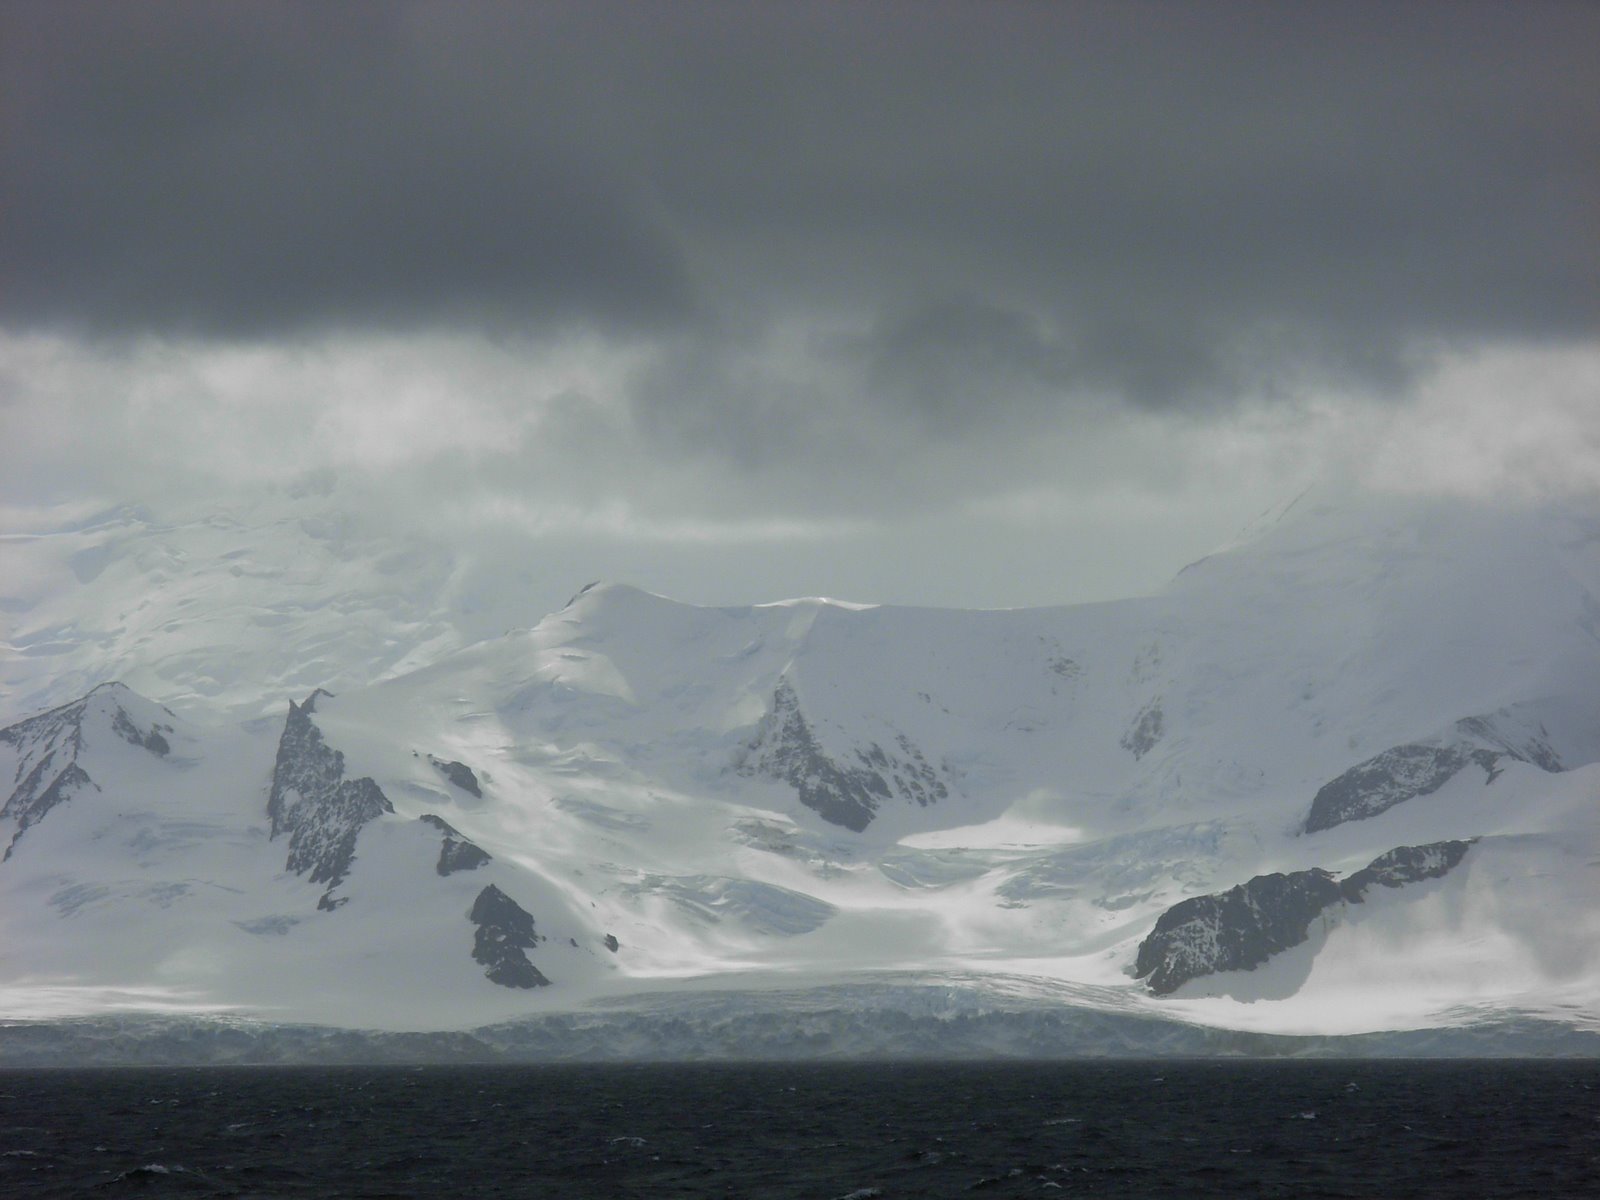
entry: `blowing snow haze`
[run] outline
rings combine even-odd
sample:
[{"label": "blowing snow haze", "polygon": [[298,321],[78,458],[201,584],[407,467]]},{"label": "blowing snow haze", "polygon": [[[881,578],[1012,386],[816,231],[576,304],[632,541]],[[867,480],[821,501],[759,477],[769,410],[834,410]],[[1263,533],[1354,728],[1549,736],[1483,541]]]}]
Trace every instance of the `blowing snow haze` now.
[{"label": "blowing snow haze", "polygon": [[[1395,1024],[1445,1029],[1488,985],[1460,940],[1494,929],[1492,1016],[1563,1020],[1595,999],[1593,950],[1535,937],[1491,881],[1537,868],[1593,946],[1589,868],[1560,856],[1594,835],[1578,796],[1593,762],[1596,696],[1585,678],[1599,594],[1590,571],[1600,473],[1598,10],[1592,4],[819,4],[13,3],[0,21],[0,736],[15,758],[1,805],[11,957],[0,980],[40,1014],[148,1006],[432,1028],[715,984],[896,989],[951,979],[1153,1019],[1316,1033],[1337,995],[1379,996],[1382,973],[1426,960],[1438,971],[1391,988]],[[367,953],[376,972],[313,1004],[294,984]],[[437,986],[390,1012],[369,1007],[423,961]],[[134,939],[100,908],[167,914]],[[409,934],[378,919],[397,904],[425,915]],[[1270,927],[1241,931],[1237,913],[1272,908]]]}]

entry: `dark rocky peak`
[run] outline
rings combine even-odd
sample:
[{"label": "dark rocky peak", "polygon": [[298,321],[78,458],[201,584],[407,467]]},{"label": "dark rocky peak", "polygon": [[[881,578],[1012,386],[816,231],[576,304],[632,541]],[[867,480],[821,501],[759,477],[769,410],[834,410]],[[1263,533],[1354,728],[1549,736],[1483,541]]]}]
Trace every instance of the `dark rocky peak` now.
[{"label": "dark rocky peak", "polygon": [[60,804],[88,788],[100,791],[80,760],[86,747],[108,734],[163,758],[171,749],[166,734],[172,734],[174,725],[158,719],[172,714],[151,704],[122,684],[114,682],[97,686],[82,698],[0,730],[0,744],[9,760],[9,794],[0,809],[0,819],[10,818],[15,824],[3,858],[9,858],[22,834]]},{"label": "dark rocky peak", "polygon": [[821,746],[788,677],[782,677],[774,692],[771,706],[759,723],[754,737],[738,755],[733,768],[742,776],[764,778],[794,786],[800,802],[829,822],[857,832],[865,831],[883,802],[898,798],[926,806],[948,798],[948,787],[914,743],[903,734],[896,735],[888,750],[876,742],[854,747],[842,761],[829,756]]},{"label": "dark rocky peak", "polygon": [[171,712],[150,702],[120,683],[112,682],[93,689],[85,698],[84,725],[95,731],[103,721],[116,736],[129,744],[143,749],[159,757],[166,757],[172,748],[167,736],[174,734],[176,718]]},{"label": "dark rocky peak", "polygon": [[424,814],[419,820],[440,830],[443,834],[441,852],[436,865],[437,875],[447,876],[456,871],[473,870],[493,860],[492,856],[462,835],[447,822],[433,814]]},{"label": "dark rocky peak", "polygon": [[1408,800],[1434,793],[1475,761],[1492,778],[1497,758],[1490,752],[1481,752],[1476,758],[1467,746],[1413,743],[1394,746],[1354,766],[1321,787],[1313,799],[1303,832],[1315,833],[1349,821],[1370,818]]},{"label": "dark rocky peak", "polygon": [[1364,868],[1353,873],[1341,882],[1341,889],[1346,902],[1361,904],[1372,886],[1395,888],[1429,879],[1442,877],[1460,863],[1477,839],[1444,841],[1419,845],[1398,847],[1382,854]]},{"label": "dark rocky peak", "polygon": [[[45,750],[78,752],[82,749],[86,727],[92,731],[103,725],[123,740],[163,757],[171,748],[163,734],[173,733],[175,717],[166,710],[150,703],[119,682],[110,682],[96,687],[79,699],[0,730],[0,744],[11,748],[19,757],[30,761]],[[19,765],[15,773],[20,776],[24,768]]]},{"label": "dark rocky peak", "polygon": [[1151,934],[1140,945],[1135,966],[1135,977],[1146,978],[1151,992],[1166,995],[1195,977],[1222,971],[1254,969],[1277,953],[1306,941],[1312,923],[1330,905],[1343,898],[1337,879],[1326,870],[1312,870],[1261,875],[1221,893],[1193,897],[1175,905],[1160,916]]},{"label": "dark rocky peak", "polygon": [[1169,994],[1192,979],[1220,972],[1254,969],[1279,953],[1308,941],[1313,924],[1344,903],[1364,903],[1372,886],[1395,888],[1445,875],[1463,860],[1471,841],[1447,841],[1392,849],[1341,881],[1328,871],[1317,868],[1284,874],[1261,875],[1224,892],[1188,898],[1165,911],[1139,948],[1134,971],[1156,995]]},{"label": "dark rocky peak", "polygon": [[328,887],[318,902],[319,909],[330,910],[345,901],[331,896],[349,872],[360,828],[379,816],[395,810],[372,778],[345,779],[344,754],[328,746],[312,718],[317,697],[329,695],[319,689],[298,706],[293,701],[280,739],[268,803],[271,838],[289,835],[287,869]]},{"label": "dark rocky peak", "polygon": [[485,967],[485,975],[493,982],[505,987],[528,988],[546,986],[551,982],[533,966],[526,952],[546,939],[536,932],[534,918],[498,887],[491,884],[480,892],[468,915],[476,930],[472,958]]},{"label": "dark rocky peak", "polygon": [[477,798],[482,798],[482,792],[477,776],[470,767],[459,761],[445,761],[429,753],[427,757],[430,764],[443,775],[454,786]]},{"label": "dark rocky peak", "polygon": [[1321,787],[1313,799],[1304,827],[1304,833],[1315,833],[1349,821],[1370,818],[1406,801],[1433,793],[1471,766],[1483,770],[1486,783],[1491,783],[1502,773],[1506,761],[1525,762],[1549,772],[1559,772],[1574,764],[1564,762],[1538,712],[1538,706],[1523,705],[1458,720],[1445,734],[1428,740],[1394,746],[1354,766]]}]

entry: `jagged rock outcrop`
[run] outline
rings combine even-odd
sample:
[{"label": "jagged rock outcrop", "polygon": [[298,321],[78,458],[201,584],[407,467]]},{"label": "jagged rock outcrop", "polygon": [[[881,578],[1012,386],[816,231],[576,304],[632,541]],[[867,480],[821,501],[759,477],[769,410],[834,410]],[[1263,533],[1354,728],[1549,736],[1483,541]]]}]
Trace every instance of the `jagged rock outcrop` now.
[{"label": "jagged rock outcrop", "polygon": [[0,811],[0,818],[15,821],[12,837],[0,861],[10,858],[22,834],[59,805],[88,789],[101,790],[78,760],[85,746],[85,725],[97,723],[127,743],[164,758],[171,750],[165,735],[173,732],[173,725],[136,720],[124,703],[135,694],[118,682],[99,686],[78,700],[0,730],[0,743],[15,756],[11,791]]},{"label": "jagged rock outcrop", "polygon": [[436,869],[438,875],[447,876],[457,871],[472,870],[492,861],[492,856],[465,837],[441,818],[433,814],[424,814],[420,820],[440,830],[443,834],[441,850]]},{"label": "jagged rock outcrop", "polygon": [[371,820],[395,810],[372,778],[344,779],[344,754],[326,745],[322,733],[312,720],[317,697],[328,694],[318,689],[300,706],[292,701],[278,748],[267,809],[273,838],[288,834],[289,842],[286,869],[328,886],[318,903],[318,909],[331,910],[346,901],[331,894],[349,873],[359,832]]},{"label": "jagged rock outcrop", "polygon": [[883,802],[899,797],[926,806],[948,798],[948,787],[907,736],[897,734],[891,751],[874,742],[853,750],[854,763],[839,763],[825,753],[804,714],[792,684],[785,677],[774,691],[772,707],[759,723],[755,736],[735,764],[739,775],[783,781],[796,789],[800,802],[831,823],[858,832],[865,831]]},{"label": "jagged rock outcrop", "polygon": [[1151,992],[1166,995],[1193,978],[1221,971],[1248,970],[1265,963],[1273,955],[1306,941],[1311,925],[1327,907],[1343,898],[1337,879],[1326,870],[1316,870],[1260,875],[1223,893],[1192,897],[1168,909],[1158,920],[1151,934],[1140,945],[1135,966],[1135,977],[1146,978]]},{"label": "jagged rock outcrop", "polygon": [[1515,713],[1503,712],[1458,720],[1447,736],[1427,742],[1396,745],[1354,766],[1321,787],[1314,798],[1303,831],[1315,833],[1349,821],[1370,818],[1406,801],[1434,793],[1471,765],[1482,769],[1488,783],[1500,775],[1502,759],[1530,763],[1552,773],[1565,769],[1543,726],[1520,727]]},{"label": "jagged rock outcrop", "polygon": [[1474,750],[1458,745],[1405,744],[1391,748],[1359,764],[1322,786],[1314,798],[1305,825],[1305,833],[1315,833],[1349,821],[1373,817],[1403,802],[1435,792],[1474,762],[1491,778],[1498,756],[1487,750]]},{"label": "jagged rock outcrop", "polygon": [[1398,847],[1381,855],[1361,870],[1353,873],[1340,883],[1345,901],[1352,903],[1362,902],[1373,885],[1394,888],[1432,878],[1442,877],[1461,862],[1476,839],[1442,841],[1423,845]]},{"label": "jagged rock outcrop", "polygon": [[1391,849],[1342,881],[1320,867],[1296,872],[1261,875],[1221,893],[1192,897],[1165,911],[1139,948],[1134,971],[1156,995],[1168,994],[1193,979],[1220,972],[1255,969],[1275,955],[1307,941],[1313,924],[1329,909],[1344,903],[1363,903],[1373,885],[1391,888],[1442,876],[1462,861],[1471,842],[1448,841]]},{"label": "jagged rock outcrop", "polygon": [[459,761],[445,761],[429,753],[428,761],[454,786],[477,798],[482,798],[481,786],[474,771],[467,765]]},{"label": "jagged rock outcrop", "polygon": [[1136,760],[1141,758],[1159,742],[1164,732],[1164,716],[1160,698],[1158,697],[1143,708],[1119,740],[1119,744],[1133,755]]},{"label": "jagged rock outcrop", "polygon": [[534,918],[494,884],[479,892],[468,918],[477,926],[472,957],[485,967],[485,974],[493,982],[505,987],[531,988],[549,985],[550,981],[532,965],[525,952],[546,939],[536,932]]}]

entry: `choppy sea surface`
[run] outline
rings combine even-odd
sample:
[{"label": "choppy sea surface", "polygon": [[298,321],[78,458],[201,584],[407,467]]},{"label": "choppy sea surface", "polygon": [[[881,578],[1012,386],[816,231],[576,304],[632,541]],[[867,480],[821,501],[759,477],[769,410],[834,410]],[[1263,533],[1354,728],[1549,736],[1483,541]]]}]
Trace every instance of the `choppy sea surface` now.
[{"label": "choppy sea surface", "polygon": [[0,1072],[0,1197],[715,1197],[832,1198],[983,1196],[1166,1197],[1580,1197],[1600,1195],[1600,1062],[1119,1062],[1090,1063],[119,1069]]}]

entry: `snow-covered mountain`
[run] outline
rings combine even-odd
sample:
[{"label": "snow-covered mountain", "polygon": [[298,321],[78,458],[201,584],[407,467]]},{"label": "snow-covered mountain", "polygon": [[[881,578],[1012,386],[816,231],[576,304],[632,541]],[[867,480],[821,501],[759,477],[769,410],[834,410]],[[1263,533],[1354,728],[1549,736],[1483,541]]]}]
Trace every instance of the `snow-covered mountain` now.
[{"label": "snow-covered mountain", "polygon": [[[323,570],[234,572],[258,561],[249,529],[171,526],[126,511],[27,543],[32,583],[10,611],[83,615],[18,640],[5,668],[8,712],[54,705],[0,731],[0,1011],[21,1020],[142,1011],[384,1030],[463,1030],[519,1018],[671,1011],[659,1028],[684,1028],[695,1012],[787,1013],[800,992],[882,1013],[884,994],[943,996],[951,1014],[1053,1008],[1272,1034],[1342,1034],[1533,1018],[1600,1031],[1600,513],[1311,494],[1147,599],[1054,609],[966,612],[795,601],[745,608],[695,608],[621,585],[590,586],[533,628],[481,640],[449,613],[447,564],[425,570],[365,544],[344,547]],[[44,569],[105,546],[73,588]],[[419,573],[445,582],[398,597],[381,580]]]},{"label": "snow-covered mountain", "polygon": [[81,696],[96,684],[115,679],[201,721],[282,710],[282,696],[358,686],[429,663],[441,655],[533,621],[522,598],[534,569],[414,531],[398,536],[340,507],[342,495],[329,480],[313,480],[296,488],[226,505],[193,506],[158,516],[142,506],[124,504],[86,513],[42,514],[0,532],[0,722],[6,723]]}]

